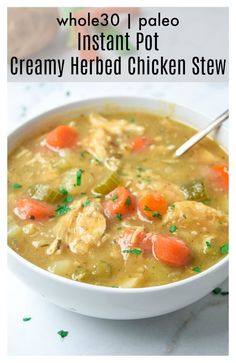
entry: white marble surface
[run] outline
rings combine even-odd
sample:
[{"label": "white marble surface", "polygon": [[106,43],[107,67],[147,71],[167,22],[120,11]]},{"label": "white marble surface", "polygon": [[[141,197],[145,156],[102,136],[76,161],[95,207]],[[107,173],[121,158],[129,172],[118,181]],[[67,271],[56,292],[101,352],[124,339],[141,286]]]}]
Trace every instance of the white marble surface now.
[{"label": "white marble surface", "polygon": [[[210,294],[201,300],[181,310],[164,316],[148,319],[132,321],[117,321],[96,319],[83,316],[64,310],[49,303],[26,287],[9,271],[8,308],[8,355],[228,355],[228,296]],[[87,84],[83,83],[43,84],[27,84],[9,84],[9,130],[22,123],[31,115],[35,114],[59,104],[89,97],[107,95],[138,95],[158,97],[174,102],[183,104],[213,117],[225,110],[228,104],[228,95],[227,84],[221,83],[152,83],[105,83]],[[69,335],[63,340],[57,335],[57,331],[62,329],[69,331]],[[21,321],[24,316],[31,316],[32,320],[25,322]],[[224,291],[228,290],[227,281],[221,286]]]}]

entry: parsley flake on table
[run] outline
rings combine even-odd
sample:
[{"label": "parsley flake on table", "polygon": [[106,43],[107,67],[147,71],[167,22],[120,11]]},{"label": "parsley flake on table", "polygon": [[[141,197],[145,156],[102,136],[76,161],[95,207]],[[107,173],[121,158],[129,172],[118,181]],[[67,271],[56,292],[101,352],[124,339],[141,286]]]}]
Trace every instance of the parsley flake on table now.
[{"label": "parsley flake on table", "polygon": [[33,318],[29,317],[23,317],[22,321],[23,320],[25,322],[29,321]]},{"label": "parsley flake on table", "polygon": [[217,295],[221,293],[221,288],[218,287],[212,290],[213,295],[214,294]]},{"label": "parsley flake on table", "polygon": [[64,338],[70,333],[68,331],[61,330],[56,333],[62,337],[60,338]]},{"label": "parsley flake on table", "polygon": [[142,251],[141,249],[134,248],[132,249],[123,250],[123,253],[126,253],[135,255],[139,255],[143,252]]},{"label": "parsley flake on table", "polygon": [[18,183],[15,183],[12,185],[13,189],[18,189],[22,188],[22,185]]},{"label": "parsley flake on table", "polygon": [[224,245],[220,247],[220,250],[221,254],[228,254],[229,248],[229,244],[228,243],[224,244]]},{"label": "parsley flake on table", "polygon": [[60,216],[64,215],[68,212],[69,212],[71,208],[69,206],[65,205],[59,205],[56,210],[57,215]]}]

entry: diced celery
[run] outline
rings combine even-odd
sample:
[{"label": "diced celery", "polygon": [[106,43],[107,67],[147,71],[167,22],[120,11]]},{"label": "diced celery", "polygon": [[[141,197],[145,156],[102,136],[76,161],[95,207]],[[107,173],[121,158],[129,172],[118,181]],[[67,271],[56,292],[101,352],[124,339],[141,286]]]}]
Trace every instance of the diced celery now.
[{"label": "diced celery", "polygon": [[105,195],[112,191],[114,189],[121,184],[122,184],[122,180],[118,174],[116,173],[118,172],[113,172],[102,182],[94,188],[94,192],[97,193]]},{"label": "diced celery", "polygon": [[108,263],[105,261],[102,260],[98,261],[94,267],[93,272],[92,270],[93,275],[95,275],[100,278],[107,278],[111,276],[112,274],[112,266]]},{"label": "diced celery", "polygon": [[203,201],[208,199],[208,197],[204,182],[201,180],[194,180],[189,183],[185,184],[181,186],[181,190],[182,190],[184,194],[186,199],[190,200],[199,201],[197,202]]},{"label": "diced celery", "polygon": [[35,185],[29,188],[28,191],[29,194],[32,198],[50,203],[57,203],[63,199],[64,197],[60,192],[53,189],[47,185],[41,184],[35,184]]}]

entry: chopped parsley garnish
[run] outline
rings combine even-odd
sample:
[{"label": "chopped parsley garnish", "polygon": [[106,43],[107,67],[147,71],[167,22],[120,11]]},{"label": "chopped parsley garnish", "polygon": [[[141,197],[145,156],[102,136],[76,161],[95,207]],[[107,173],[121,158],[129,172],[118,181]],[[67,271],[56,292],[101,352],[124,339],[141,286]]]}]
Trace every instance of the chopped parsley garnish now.
[{"label": "chopped parsley garnish", "polygon": [[169,232],[173,233],[176,232],[177,228],[175,225],[171,225],[169,229]]},{"label": "chopped parsley garnish", "polygon": [[76,185],[78,186],[82,185],[81,184],[82,173],[84,172],[84,170],[80,169],[78,169],[76,173]]},{"label": "chopped parsley garnish", "polygon": [[144,170],[144,168],[140,166],[141,167],[139,167],[136,169],[140,172],[143,172]]},{"label": "chopped parsley garnish", "polygon": [[135,255],[139,255],[143,252],[142,251],[141,249],[134,248],[132,249],[123,250],[123,253],[127,253]]},{"label": "chopped parsley garnish", "polygon": [[199,273],[201,272],[201,271],[200,267],[196,266],[197,267],[192,268],[192,271]]},{"label": "chopped parsley garnish", "polygon": [[22,320],[25,322],[29,321],[33,318],[29,317],[24,317]]},{"label": "chopped parsley garnish", "polygon": [[144,206],[144,210],[147,211],[151,211],[153,210],[148,207],[148,206]]},{"label": "chopped parsley garnish", "polygon": [[125,202],[125,206],[128,207],[131,205],[131,200],[130,196],[128,196]]},{"label": "chopped parsley garnish", "polygon": [[119,286],[115,285],[110,286],[113,288],[119,288]]},{"label": "chopped parsley garnish", "polygon": [[69,203],[73,201],[74,199],[72,195],[67,195],[64,201],[64,202]]},{"label": "chopped parsley garnish", "polygon": [[112,198],[112,202],[113,201],[117,200],[119,196],[117,195],[119,194],[115,194]]},{"label": "chopped parsley garnish", "polygon": [[13,189],[18,189],[22,188],[22,185],[18,183],[15,183],[12,185]]},{"label": "chopped parsley garnish", "polygon": [[116,215],[116,219],[120,221],[122,220],[122,215],[123,214],[119,213]]},{"label": "chopped parsley garnish", "polygon": [[87,195],[87,192],[82,192],[80,193],[82,197],[83,196]]},{"label": "chopped parsley garnish", "polygon": [[91,200],[89,199],[88,199],[83,203],[82,204],[83,209],[84,208],[90,205],[91,204]]},{"label": "chopped parsley garnish", "polygon": [[174,209],[175,207],[175,205],[173,204],[169,206],[170,208]]},{"label": "chopped parsley garnish", "polygon": [[161,219],[162,218],[161,214],[157,211],[156,211],[152,213],[152,217]]},{"label": "chopped parsley garnish", "polygon": [[60,187],[59,190],[60,193],[64,195],[67,195],[68,193],[67,189],[63,187]]},{"label": "chopped parsley garnish", "polygon": [[61,330],[56,333],[62,337],[60,338],[64,338],[70,333],[68,331]]},{"label": "chopped parsley garnish", "polygon": [[224,244],[224,245],[220,247],[220,250],[221,254],[228,254],[229,248],[229,244],[228,243]]},{"label": "chopped parsley garnish", "polygon": [[213,294],[217,295],[221,293],[221,288],[218,287],[213,290],[212,291]]},{"label": "chopped parsley garnish", "polygon": [[71,208],[66,205],[59,205],[56,210],[57,215],[60,216],[64,215],[68,212],[69,212]]},{"label": "chopped parsley garnish", "polygon": [[205,243],[208,249],[212,247],[211,243],[208,241],[205,242]]}]

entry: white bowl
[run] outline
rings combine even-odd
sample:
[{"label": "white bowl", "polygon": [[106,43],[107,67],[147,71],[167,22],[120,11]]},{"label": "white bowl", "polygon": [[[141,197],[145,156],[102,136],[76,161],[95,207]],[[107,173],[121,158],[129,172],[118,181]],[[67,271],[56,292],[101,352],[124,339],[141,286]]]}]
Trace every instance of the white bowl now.
[{"label": "white bowl", "polygon": [[[26,284],[50,301],[69,310],[90,316],[111,319],[137,319],[156,316],[172,312],[196,301],[210,292],[228,276],[228,260],[227,256],[210,268],[192,277],[176,282],[162,286],[139,288],[114,288],[92,285],[67,279],[48,272],[27,261],[9,248],[8,262],[11,269]],[[66,117],[73,117],[73,113],[92,109],[98,111],[106,109],[141,110],[170,116],[196,128],[201,128],[207,125],[211,120],[204,116],[187,108],[160,100],[131,97],[114,97],[108,98],[92,99],[73,103],[52,110],[34,118],[10,134],[8,143],[10,152],[18,145],[30,136],[36,135],[47,126],[54,125],[59,122],[58,115],[65,113]],[[228,133],[227,129],[223,125],[218,132],[212,136],[227,150]]]}]

